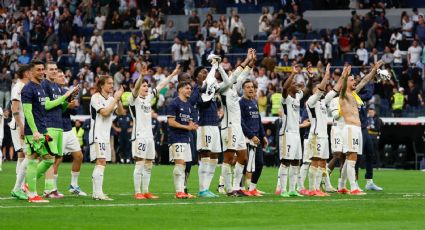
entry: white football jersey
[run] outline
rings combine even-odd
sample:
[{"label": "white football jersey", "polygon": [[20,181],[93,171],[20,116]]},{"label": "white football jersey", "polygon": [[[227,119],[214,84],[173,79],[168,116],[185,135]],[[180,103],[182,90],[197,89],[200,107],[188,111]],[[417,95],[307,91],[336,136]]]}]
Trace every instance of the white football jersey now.
[{"label": "white football jersey", "polygon": [[149,91],[147,97],[139,97],[133,98],[133,96],[130,97],[129,102],[130,112],[133,119],[133,123],[132,140],[142,138],[153,138],[152,126],[151,103],[152,99],[157,96],[157,90],[149,88]]},{"label": "white football jersey", "polygon": [[[11,91],[11,101],[16,100],[14,101],[19,101],[20,106],[19,107],[19,115],[21,118],[22,122],[24,122],[24,116],[22,107],[21,96],[21,92],[23,88],[25,85],[22,81],[18,79],[18,80],[12,88]],[[10,123],[8,124],[12,127],[10,128],[16,128],[15,125],[15,120],[13,116],[12,115],[12,119]]]},{"label": "white football jersey", "polygon": [[295,133],[299,133],[300,115],[300,102],[303,97],[303,93],[302,91],[298,91],[295,96],[295,98],[289,95],[284,99],[285,103],[283,103],[284,114],[286,114],[286,119],[285,117],[284,123],[286,123],[285,130],[285,132]]},{"label": "white football jersey", "polygon": [[[99,112],[101,109],[105,108],[112,103],[113,103],[114,99],[111,95],[107,98],[103,97],[100,93],[96,93],[91,97],[90,108],[91,123],[89,133],[89,141],[91,145],[93,142],[108,143],[110,142],[110,136],[113,119],[113,113],[106,117],[102,116]],[[116,104],[114,109],[118,108]]]},{"label": "white football jersey", "polygon": [[236,125],[241,126],[241,113],[240,106],[239,102],[240,98],[238,94],[238,90],[244,78],[245,79],[249,72],[249,70],[244,70],[239,67],[232,75],[230,80],[233,81],[231,86],[227,87],[221,92],[222,98],[222,102],[224,106],[224,114],[223,118],[221,122],[221,128],[225,128],[232,125]]},{"label": "white football jersey", "polygon": [[338,93],[333,90],[331,90],[324,99],[321,99],[324,93],[320,91],[310,96],[306,103],[307,107],[307,110],[311,124],[309,135],[313,135],[314,134],[319,136],[317,137],[323,137],[328,138],[327,127],[327,106],[329,103]]},{"label": "white football jersey", "polygon": [[340,115],[339,102],[339,97],[334,97],[329,104],[328,110],[332,117],[333,121],[333,125],[342,128],[344,125],[345,124],[343,116]]}]

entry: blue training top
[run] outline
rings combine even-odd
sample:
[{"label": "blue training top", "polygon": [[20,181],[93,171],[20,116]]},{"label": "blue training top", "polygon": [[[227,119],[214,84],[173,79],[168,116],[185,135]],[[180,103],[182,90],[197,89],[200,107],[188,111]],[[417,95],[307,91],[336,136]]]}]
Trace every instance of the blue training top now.
[{"label": "blue training top", "polygon": [[[170,103],[167,108],[167,117],[175,117],[175,121],[183,125],[188,125],[191,120],[192,109],[190,108],[192,107],[189,102],[183,102],[179,97],[175,97]],[[191,135],[190,131],[182,129],[178,129],[170,126],[168,126],[168,144],[181,143],[191,143]]]},{"label": "blue training top", "polygon": [[[40,84],[37,84],[30,80],[23,88],[21,92],[21,100],[23,104],[32,104],[32,112],[34,119],[35,124],[39,133],[43,134],[47,133],[46,124],[46,120],[45,99],[46,95],[43,89]],[[25,122],[24,133],[26,135],[33,135],[32,131],[29,126],[25,118]]]},{"label": "blue training top", "polygon": [[[62,106],[58,106],[50,110],[46,110],[46,122],[47,128],[58,128],[63,129],[62,110]],[[43,80],[41,83],[42,88],[43,88],[47,98],[48,96],[50,100],[51,101],[55,100],[61,96],[62,96],[62,91],[60,87],[57,83],[52,82],[48,80]]]},{"label": "blue training top", "polygon": [[264,128],[261,121],[261,116],[259,112],[257,102],[254,100],[250,100],[243,97],[242,97],[239,102],[241,111],[241,123],[244,135],[250,139],[256,136],[261,140],[262,140],[265,135]]}]

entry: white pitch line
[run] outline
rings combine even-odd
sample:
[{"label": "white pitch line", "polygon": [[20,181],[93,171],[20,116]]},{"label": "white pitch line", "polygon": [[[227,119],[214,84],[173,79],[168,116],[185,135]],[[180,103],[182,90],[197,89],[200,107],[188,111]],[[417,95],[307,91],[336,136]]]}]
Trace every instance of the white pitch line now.
[{"label": "white pitch line", "polygon": [[[271,200],[233,201],[221,201],[213,202],[215,201],[203,202],[182,202],[150,203],[128,203],[106,204],[101,204],[63,205],[47,205],[39,204],[41,205],[18,206],[0,206],[0,209],[29,208],[74,208],[79,207],[85,208],[108,207],[126,207],[157,206],[166,206],[189,205],[218,205],[239,204],[262,203],[298,203],[331,202],[339,202],[362,201],[376,201],[376,199],[346,199],[324,200],[309,200],[299,199],[297,200]],[[391,200],[425,200],[425,196],[424,198],[394,198]],[[108,202],[106,201],[98,201],[101,202]]]}]

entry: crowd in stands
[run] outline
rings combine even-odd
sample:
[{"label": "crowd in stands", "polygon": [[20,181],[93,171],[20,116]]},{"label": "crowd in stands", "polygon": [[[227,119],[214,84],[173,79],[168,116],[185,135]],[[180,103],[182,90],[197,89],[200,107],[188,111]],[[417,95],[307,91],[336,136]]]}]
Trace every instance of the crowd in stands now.
[{"label": "crowd in stands", "polygon": [[[382,116],[416,116],[424,112],[423,87],[423,69],[425,62],[425,23],[423,13],[415,9],[402,13],[399,24],[391,25],[385,16],[386,10],[380,2],[395,4],[403,1],[348,1],[362,3],[361,7],[366,7],[365,2],[374,3],[367,14],[362,15],[354,10],[349,24],[337,28],[320,30],[311,26],[310,22],[303,17],[304,8],[301,1],[270,1],[278,4],[272,13],[268,7],[263,9],[257,25],[245,25],[236,9],[229,14],[216,17],[208,13],[202,22],[195,7],[215,8],[216,1],[196,1],[192,0],[178,1],[101,1],[83,0],[79,1],[35,1],[35,5],[30,5],[31,1],[22,1],[20,6],[13,1],[0,11],[0,105],[5,111],[5,119],[11,118],[8,108],[11,87],[16,80],[15,73],[20,64],[26,64],[35,59],[57,62],[59,68],[64,70],[70,88],[81,86],[79,115],[88,115],[90,98],[96,91],[96,84],[99,75],[106,74],[113,76],[116,89],[122,84],[127,92],[133,88],[135,79],[139,78],[143,64],[151,66],[147,79],[152,86],[167,76],[176,64],[182,64],[185,73],[192,74],[195,67],[200,65],[209,66],[206,58],[211,52],[220,55],[223,60],[221,64],[226,71],[232,71],[242,60],[233,54],[244,53],[246,48],[255,47],[261,58],[250,77],[258,83],[258,102],[263,116],[278,116],[271,101],[272,95],[280,93],[281,81],[287,74],[285,68],[296,63],[316,67],[317,77],[322,73],[328,61],[334,66],[331,81],[335,83],[344,64],[349,63],[359,68],[353,68],[353,73],[361,77],[368,69],[369,65],[382,59],[392,75],[391,80],[375,84],[375,95],[369,103]],[[176,82],[172,81],[153,103],[158,114],[164,114],[164,107],[176,93]],[[124,51],[108,47],[109,38],[105,35],[113,29],[128,30],[128,37],[118,38],[125,44]],[[176,28],[171,17],[166,16],[174,13],[187,14],[187,28]],[[118,133],[127,133],[130,127],[123,127],[127,122],[128,116],[118,118],[113,130]],[[153,44],[160,41],[169,41],[170,45],[166,50],[154,51]],[[263,1],[238,1],[231,4],[258,4]],[[296,78],[299,83],[306,83],[306,76],[301,75]],[[247,30],[259,32],[253,37],[247,37]],[[167,53],[171,60],[165,65],[160,64],[163,58],[168,58]],[[158,146],[163,142],[163,138],[159,138]]]}]

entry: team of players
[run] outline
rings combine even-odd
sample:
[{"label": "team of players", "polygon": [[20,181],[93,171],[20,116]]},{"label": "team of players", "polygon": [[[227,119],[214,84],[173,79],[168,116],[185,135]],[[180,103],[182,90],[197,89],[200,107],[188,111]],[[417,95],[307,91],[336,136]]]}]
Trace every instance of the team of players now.
[{"label": "team of players", "polygon": [[[256,61],[255,50],[249,49],[246,58],[229,77],[220,64],[220,58],[212,54],[209,58],[213,68],[209,71],[201,66],[196,69],[192,78],[179,78],[176,96],[167,107],[170,161],[175,163],[173,175],[177,198],[194,198],[185,189],[186,162],[193,162],[191,144],[196,137],[196,148],[199,153],[199,197],[218,197],[210,189],[220,153],[224,153],[222,172],[225,192],[231,196],[261,196],[262,192],[256,188],[263,166],[261,149],[268,145],[255,97],[256,91],[254,82],[246,78]],[[326,162],[329,157],[327,126],[327,115],[329,110],[335,120],[331,135],[333,153],[345,153],[346,159],[341,170],[338,192],[359,195],[364,194],[357,185],[354,168],[361,145],[361,133],[358,107],[363,103],[356,93],[372,78],[382,63],[378,62],[367,76],[357,86],[350,72],[350,66],[345,68],[335,87],[324,96],[330,73],[330,65],[327,66],[325,75],[320,83],[309,81],[310,87],[301,88],[294,82],[294,75],[300,73],[301,68],[297,66],[283,84],[282,117],[283,122],[279,137],[279,151],[281,163],[279,167],[277,193],[284,197],[308,195],[313,196],[327,196],[333,189],[330,183]],[[56,185],[58,167],[64,153],[71,153],[74,159],[71,175],[72,179],[69,191],[78,195],[87,195],[78,187],[78,178],[82,157],[81,150],[75,135],[70,130],[70,117],[77,103],[73,98],[78,92],[78,88],[64,92],[65,79],[62,72],[58,70],[55,63],[33,62],[18,71],[19,79],[12,90],[12,106],[13,118],[10,123],[14,145],[19,157],[16,169],[17,179],[11,195],[32,202],[49,202],[37,195],[36,184],[38,178],[45,174],[45,198],[61,198]],[[155,155],[153,135],[151,130],[151,102],[160,90],[166,86],[173,77],[179,74],[179,65],[175,70],[154,89],[150,88],[147,81],[142,79],[147,69],[143,69],[129,100],[129,108],[134,121],[132,136],[132,151],[135,162],[134,177],[135,199],[158,199],[149,190],[153,159]],[[92,96],[90,106],[91,125],[89,134],[90,146],[90,160],[96,163],[92,175],[94,200],[111,200],[103,191],[103,181],[106,162],[111,160],[110,132],[114,113],[123,114],[123,107],[121,101],[122,87],[113,94],[113,79],[109,76],[100,76],[97,86],[98,92]],[[308,118],[300,124],[300,109],[303,96],[311,93],[306,103]],[[310,130],[304,144],[303,152],[299,129],[310,126]],[[241,186],[245,170],[248,190]],[[309,191],[303,187],[307,173],[309,178]],[[319,189],[323,176],[326,186],[325,192]],[[345,189],[345,182],[348,178],[351,190]],[[289,190],[286,185],[289,177]],[[234,162],[234,173],[231,166]],[[243,96],[238,96],[242,90]]]}]

